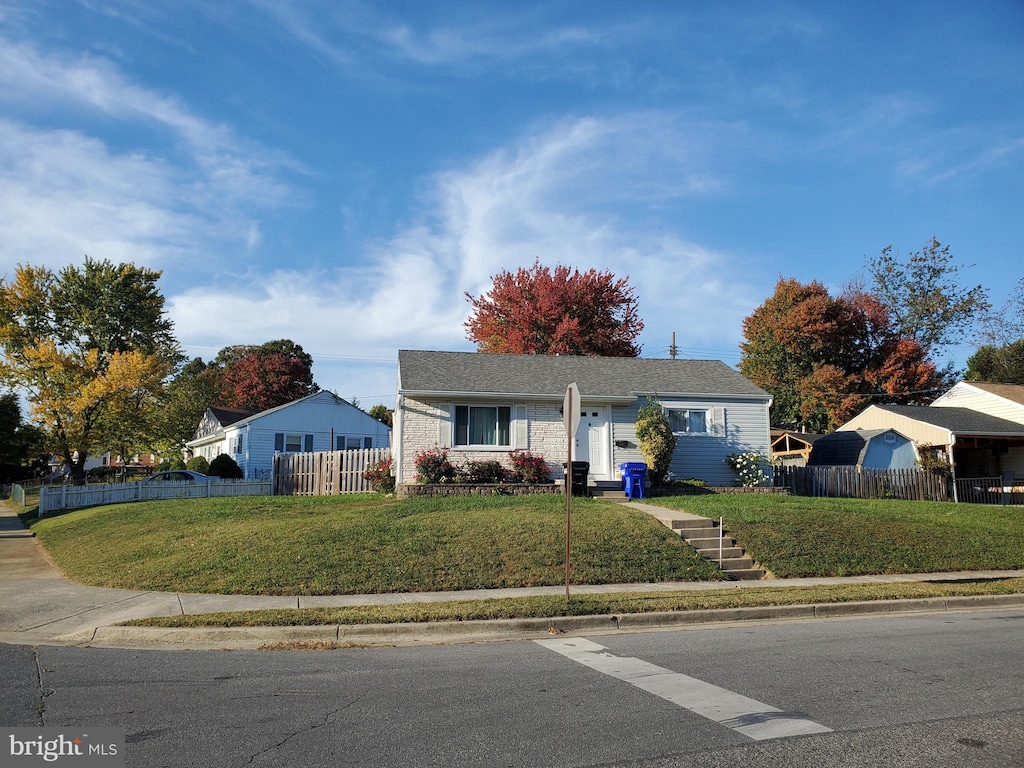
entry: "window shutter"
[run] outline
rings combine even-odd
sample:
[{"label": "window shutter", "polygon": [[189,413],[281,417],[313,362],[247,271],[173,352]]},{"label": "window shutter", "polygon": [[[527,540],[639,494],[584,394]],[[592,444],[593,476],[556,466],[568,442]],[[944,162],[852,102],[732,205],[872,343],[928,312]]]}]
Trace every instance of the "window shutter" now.
[{"label": "window shutter", "polygon": [[335,443],[334,450],[340,451],[345,449],[345,438],[342,434],[335,437]]},{"label": "window shutter", "polygon": [[363,449],[372,449],[373,445],[373,437],[363,437]]},{"label": "window shutter", "polygon": [[514,429],[514,438],[512,448],[518,450],[525,450],[529,448],[527,409],[526,404],[518,404],[514,406],[514,416],[515,420]]},{"label": "window shutter", "polygon": [[274,442],[274,450],[277,452],[283,452],[284,448],[284,433],[275,433]]},{"label": "window shutter", "polygon": [[713,434],[722,437],[727,437],[726,413],[724,407],[715,407],[712,409],[713,429]]},{"label": "window shutter", "polygon": [[452,425],[452,417],[453,409],[452,404],[448,403],[439,405],[438,434],[437,442],[439,447],[444,448],[451,447]]},{"label": "window shutter", "polygon": [[313,452],[313,434],[306,434],[304,437],[304,452]]}]

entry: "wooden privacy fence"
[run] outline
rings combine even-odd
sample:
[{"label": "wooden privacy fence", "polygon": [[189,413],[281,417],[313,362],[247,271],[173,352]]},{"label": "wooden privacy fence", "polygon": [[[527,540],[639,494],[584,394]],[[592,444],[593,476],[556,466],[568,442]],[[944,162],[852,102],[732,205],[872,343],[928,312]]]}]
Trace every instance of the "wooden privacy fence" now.
[{"label": "wooden privacy fence", "polygon": [[312,496],[367,492],[372,491],[370,484],[364,477],[365,472],[372,464],[389,459],[391,455],[390,448],[324,452],[277,454],[274,460],[274,494],[279,495],[301,495]]},{"label": "wooden privacy fence", "polygon": [[887,498],[913,500],[953,501],[952,483],[949,479],[924,470],[916,469],[900,469],[890,470],[870,469],[853,466],[832,466],[828,467],[774,467],[775,486],[789,488],[791,494],[804,496],[879,499]]},{"label": "wooden privacy fence", "polygon": [[224,479],[209,477],[205,481],[191,482],[163,482],[150,484],[144,481],[137,482],[82,486],[66,485],[40,488],[39,518],[57,511],[112,504],[150,500],[239,496],[271,495],[272,485],[270,481]]}]

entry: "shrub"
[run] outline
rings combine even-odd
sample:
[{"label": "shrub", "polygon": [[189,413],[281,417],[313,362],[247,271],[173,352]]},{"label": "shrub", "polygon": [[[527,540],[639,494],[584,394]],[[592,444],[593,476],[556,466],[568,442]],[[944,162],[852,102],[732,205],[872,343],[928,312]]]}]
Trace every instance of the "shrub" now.
[{"label": "shrub", "polygon": [[231,456],[222,453],[216,457],[209,465],[209,469],[208,474],[225,479],[242,479],[244,474],[242,470],[235,460]]},{"label": "shrub", "polygon": [[746,453],[729,455],[725,460],[738,476],[739,484],[745,487],[754,487],[767,484],[770,478],[764,468],[770,463],[765,457],[755,451]]},{"label": "shrub", "polygon": [[469,461],[465,467],[466,481],[473,483],[500,483],[504,481],[506,473],[505,469],[499,461],[493,460],[481,460],[479,461]]},{"label": "shrub", "polygon": [[542,484],[551,482],[546,463],[542,456],[535,455],[527,451],[513,451],[509,455],[512,466],[512,474],[516,482],[535,484]]},{"label": "shrub", "polygon": [[393,459],[391,457],[374,463],[364,472],[363,477],[370,483],[372,488],[375,492],[386,493],[392,493],[395,489],[395,478],[392,474]]},{"label": "shrub", "polygon": [[639,408],[636,424],[636,433],[641,450],[648,466],[648,475],[652,485],[662,485],[666,479],[673,454],[676,447],[677,439],[672,430],[662,404],[656,399],[648,397],[647,402]]},{"label": "shrub", "polygon": [[417,472],[417,479],[419,483],[430,484],[449,482],[454,479],[456,472],[455,468],[448,459],[448,454],[446,450],[438,448],[432,448],[418,454],[414,461]]},{"label": "shrub", "polygon": [[94,480],[98,482],[111,482],[113,478],[118,472],[118,468],[110,466],[98,466],[88,471],[87,476],[89,480]]},{"label": "shrub", "polygon": [[189,460],[186,465],[186,469],[204,474],[208,474],[210,469],[209,461],[205,457],[197,456]]},{"label": "shrub", "polygon": [[170,470],[182,470],[187,469],[186,463],[182,457],[177,454],[169,459],[167,469]]}]

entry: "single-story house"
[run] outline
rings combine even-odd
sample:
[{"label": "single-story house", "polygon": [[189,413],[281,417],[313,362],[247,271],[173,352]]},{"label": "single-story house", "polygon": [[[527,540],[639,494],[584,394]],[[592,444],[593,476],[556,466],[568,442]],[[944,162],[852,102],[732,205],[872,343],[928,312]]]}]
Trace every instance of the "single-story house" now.
[{"label": "single-story house", "polygon": [[371,448],[387,448],[390,444],[390,428],[357,407],[330,392],[323,391],[265,411],[254,413],[235,409],[209,408],[201,421],[194,438],[185,445],[191,456],[202,456],[210,460],[223,453],[232,457],[242,469],[245,478],[267,478],[272,470],[274,454]]},{"label": "single-story house", "polygon": [[770,459],[773,464],[785,466],[805,466],[813,445],[822,435],[816,434],[772,429],[771,434],[771,440]]},{"label": "single-story house", "polygon": [[496,459],[507,465],[510,451],[525,450],[543,456],[552,479],[564,479],[568,447],[561,409],[568,385],[576,383],[580,394],[580,424],[575,434],[573,461],[589,461],[589,483],[617,481],[621,462],[644,462],[634,429],[639,408],[652,396],[665,406],[678,443],[669,471],[677,478],[699,478],[713,485],[734,485],[736,478],[724,459],[731,454],[749,452],[769,455],[769,394],[720,361],[497,354],[456,352],[400,350],[393,444],[397,483],[416,483],[415,457],[422,451],[436,447],[448,450],[450,460],[457,464],[472,460]]},{"label": "single-story house", "polygon": [[913,441],[894,429],[852,430],[843,429],[821,437],[815,441],[807,461],[807,466],[857,466],[867,469],[911,469],[917,467],[918,455]]}]

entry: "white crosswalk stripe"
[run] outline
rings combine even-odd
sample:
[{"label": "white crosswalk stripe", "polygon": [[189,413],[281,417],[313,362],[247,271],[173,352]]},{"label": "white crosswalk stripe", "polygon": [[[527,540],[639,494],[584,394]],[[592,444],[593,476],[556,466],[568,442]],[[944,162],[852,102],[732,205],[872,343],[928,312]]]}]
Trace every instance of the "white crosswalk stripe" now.
[{"label": "white crosswalk stripe", "polygon": [[608,652],[605,647],[586,639],[569,637],[565,638],[536,640],[539,644],[585,666],[617,679],[624,681],[756,740],[766,740],[792,736],[831,732],[829,728],[813,721],[802,713],[786,712],[758,701],[636,658],[616,656]]}]

